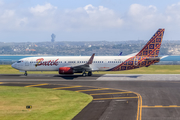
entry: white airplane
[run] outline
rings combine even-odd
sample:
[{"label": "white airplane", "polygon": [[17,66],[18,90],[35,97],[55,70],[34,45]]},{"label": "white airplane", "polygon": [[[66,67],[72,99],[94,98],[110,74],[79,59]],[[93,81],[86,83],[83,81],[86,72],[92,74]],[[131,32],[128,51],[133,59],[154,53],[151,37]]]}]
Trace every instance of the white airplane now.
[{"label": "white airplane", "polygon": [[94,53],[91,57],[89,56],[63,56],[37,57],[29,57],[21,59],[18,61],[12,64],[12,67],[21,71],[22,72],[26,72],[23,74],[27,76],[27,71],[58,71],[60,75],[61,74],[67,74],[82,73],[82,75],[86,77],[86,72],[88,73],[87,75],[91,76],[93,71],[115,71],[128,70],[137,68],[142,67],[147,67],[151,65],[160,61],[160,57],[158,57],[163,36],[165,29],[158,29],[158,30],[142,49],[142,50],[134,55],[133,54],[125,56],[93,56],[95,55]]}]

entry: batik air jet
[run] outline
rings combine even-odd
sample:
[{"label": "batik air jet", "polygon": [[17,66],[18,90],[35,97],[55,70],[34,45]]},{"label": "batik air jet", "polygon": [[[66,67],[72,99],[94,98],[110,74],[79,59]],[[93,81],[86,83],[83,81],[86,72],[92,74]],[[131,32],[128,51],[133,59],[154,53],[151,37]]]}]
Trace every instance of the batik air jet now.
[{"label": "batik air jet", "polygon": [[82,73],[83,76],[87,76],[85,75],[91,76],[93,71],[116,71],[129,70],[142,67],[147,67],[151,65],[160,61],[160,57],[158,57],[163,36],[165,29],[158,29],[158,30],[147,43],[142,49],[141,51],[135,54],[128,55],[126,56],[95,56],[95,53],[91,56],[67,56],[41,57],[29,57],[21,59],[12,65],[12,67],[26,73],[23,75],[27,75],[27,71],[58,71],[60,75],[61,74],[67,74]]}]

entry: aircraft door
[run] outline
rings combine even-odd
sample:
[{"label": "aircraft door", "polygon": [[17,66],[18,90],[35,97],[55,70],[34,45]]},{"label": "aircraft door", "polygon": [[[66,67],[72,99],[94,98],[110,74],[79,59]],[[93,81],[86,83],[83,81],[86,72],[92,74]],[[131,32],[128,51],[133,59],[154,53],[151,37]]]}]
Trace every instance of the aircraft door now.
[{"label": "aircraft door", "polygon": [[27,61],[29,60],[25,61],[25,66],[29,66],[29,61]]}]

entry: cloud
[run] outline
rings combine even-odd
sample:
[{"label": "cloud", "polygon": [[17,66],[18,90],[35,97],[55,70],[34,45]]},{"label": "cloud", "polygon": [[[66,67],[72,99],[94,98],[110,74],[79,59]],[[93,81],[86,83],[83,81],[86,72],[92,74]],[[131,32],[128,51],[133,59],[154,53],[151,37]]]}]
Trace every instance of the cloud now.
[{"label": "cloud", "polygon": [[34,7],[32,7],[29,9],[31,13],[33,13],[35,15],[48,15],[46,14],[54,12],[57,8],[57,7],[50,4],[51,3],[47,3],[44,5],[38,5]]},{"label": "cloud", "polygon": [[128,24],[137,29],[148,29],[153,28],[158,25],[160,21],[164,18],[163,17],[159,12],[158,14],[156,6],[151,5],[147,6],[145,6],[138,4],[132,4],[129,9],[128,14],[126,20],[127,18],[127,24]]},{"label": "cloud", "polygon": [[176,4],[173,4],[167,7],[166,12],[168,18],[167,22],[168,20],[168,23],[173,23],[171,22],[175,23],[180,26],[180,2]]},{"label": "cloud", "polygon": [[65,16],[61,16],[66,20],[64,21],[66,25],[69,24],[68,27],[69,30],[78,29],[84,30],[93,29],[99,29],[99,30],[107,28],[118,28],[122,26],[123,24],[123,19],[121,19],[121,17],[112,10],[101,6],[96,7],[90,4],[83,7],[72,10],[66,10],[66,11],[64,15]]},{"label": "cloud", "polygon": [[180,2],[178,3],[167,6],[165,11],[163,12],[159,12],[157,7],[152,5],[146,6],[145,6],[138,4],[132,4],[129,9],[128,12],[127,17],[125,18],[127,22],[126,23],[127,27],[131,25],[133,28],[138,29],[153,29],[159,27],[167,27],[172,29],[176,29],[178,25],[179,27],[180,25]]},{"label": "cloud", "polygon": [[4,6],[0,8],[0,31],[6,30],[23,31],[81,31],[98,31],[118,29],[137,29],[141,30],[156,29],[160,27],[165,27],[170,26],[176,28],[180,25],[180,2],[166,7],[166,11],[162,12],[159,12],[157,7],[152,5],[145,6],[140,4],[134,4],[130,5],[128,10],[122,16],[119,11],[115,11],[106,7],[102,6],[94,6],[91,4],[81,7],[74,9],[69,9],[61,10],[57,7],[49,3],[46,3],[42,5],[38,5],[34,6],[24,9],[12,8],[13,9],[6,8],[6,4],[1,0],[0,1],[0,5]]}]

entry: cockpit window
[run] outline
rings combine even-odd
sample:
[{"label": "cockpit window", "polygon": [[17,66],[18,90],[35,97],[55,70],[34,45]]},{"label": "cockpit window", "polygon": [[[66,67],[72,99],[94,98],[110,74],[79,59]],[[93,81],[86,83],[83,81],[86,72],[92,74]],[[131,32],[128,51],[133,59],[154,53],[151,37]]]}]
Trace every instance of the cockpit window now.
[{"label": "cockpit window", "polygon": [[17,63],[21,63],[21,61],[17,61]]}]

